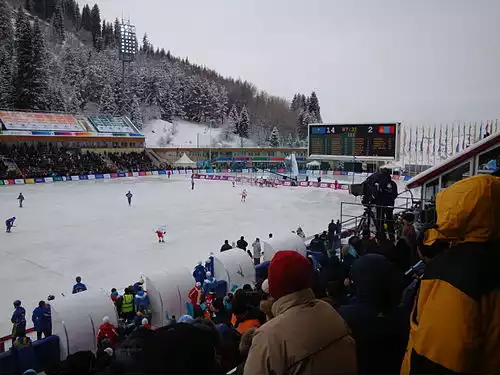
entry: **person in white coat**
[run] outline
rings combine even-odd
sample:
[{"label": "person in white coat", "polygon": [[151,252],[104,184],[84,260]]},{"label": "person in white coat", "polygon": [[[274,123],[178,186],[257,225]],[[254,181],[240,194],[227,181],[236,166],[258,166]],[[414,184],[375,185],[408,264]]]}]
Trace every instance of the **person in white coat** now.
[{"label": "person in white coat", "polygon": [[253,252],[254,265],[259,265],[262,251],[260,240],[258,237],[252,244]]}]

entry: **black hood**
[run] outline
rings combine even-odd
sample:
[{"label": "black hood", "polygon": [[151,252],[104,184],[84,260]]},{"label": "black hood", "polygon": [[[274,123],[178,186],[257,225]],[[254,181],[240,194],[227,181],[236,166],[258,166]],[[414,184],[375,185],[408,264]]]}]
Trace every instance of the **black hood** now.
[{"label": "black hood", "polygon": [[397,305],[400,301],[402,291],[404,287],[404,276],[402,271],[398,269],[396,265],[389,261],[385,256],[378,254],[367,254],[356,260],[353,264],[351,270],[351,278],[354,283],[356,299],[357,302],[370,304],[382,309],[389,308]]}]

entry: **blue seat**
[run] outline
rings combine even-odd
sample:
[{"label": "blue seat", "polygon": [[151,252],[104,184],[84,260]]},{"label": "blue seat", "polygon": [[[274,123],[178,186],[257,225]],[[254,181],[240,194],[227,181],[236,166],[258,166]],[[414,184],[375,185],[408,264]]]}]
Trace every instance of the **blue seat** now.
[{"label": "blue seat", "polygon": [[0,353],[0,374],[12,374],[19,373],[17,357],[17,352],[7,351],[3,353]]},{"label": "blue seat", "polygon": [[36,359],[40,369],[36,368],[39,371],[45,370],[59,363],[60,356],[59,337],[57,336],[50,336],[41,340],[38,340],[33,343],[33,348],[35,352]]},{"label": "blue seat", "polygon": [[227,295],[228,290],[227,283],[225,280],[218,280],[216,283],[215,290],[216,296],[222,298]]}]

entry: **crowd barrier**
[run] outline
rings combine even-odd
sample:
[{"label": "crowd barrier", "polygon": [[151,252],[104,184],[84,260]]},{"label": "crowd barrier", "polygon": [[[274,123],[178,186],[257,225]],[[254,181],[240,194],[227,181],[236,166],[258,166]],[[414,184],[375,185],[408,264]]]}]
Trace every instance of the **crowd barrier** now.
[{"label": "crowd barrier", "polygon": [[[60,176],[40,178],[6,179],[4,180],[0,179],[0,185],[15,185],[32,184],[49,183],[67,181],[80,181],[106,179],[152,176],[166,176],[169,172],[173,175],[188,175],[195,174],[195,178],[201,179],[233,181],[236,177],[228,174],[233,173],[252,173],[252,169],[234,170],[229,169],[215,170],[208,170],[196,169],[194,170],[166,170],[137,172],[81,175],[69,176]],[[308,170],[306,171],[298,171],[302,174],[319,177],[326,176],[330,177],[341,176],[353,176],[367,177],[370,173],[360,173],[332,171],[316,171]],[[320,183],[312,181],[300,181],[299,186],[319,187],[328,188],[333,187],[331,183],[324,182]],[[401,180],[408,181],[412,176],[407,176],[393,175],[393,180]],[[282,186],[291,186],[291,180],[277,180]],[[339,182],[339,189],[348,189],[348,184],[344,182]],[[237,177],[245,181],[246,177]]]}]

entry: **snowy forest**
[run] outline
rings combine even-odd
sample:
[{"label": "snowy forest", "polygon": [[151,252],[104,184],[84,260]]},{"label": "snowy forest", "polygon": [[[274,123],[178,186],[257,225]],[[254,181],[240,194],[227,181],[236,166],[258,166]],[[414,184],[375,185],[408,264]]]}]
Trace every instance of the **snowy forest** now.
[{"label": "snowy forest", "polygon": [[152,119],[172,120],[179,119],[200,123],[209,123],[222,128],[226,134],[234,134],[251,139],[260,146],[300,146],[305,144],[308,123],[321,122],[319,100],[314,91],[308,96],[298,92],[291,101],[260,91],[250,82],[223,77],[211,69],[190,63],[188,58],[175,57],[167,50],[153,47],[146,34],[138,45],[137,59],[125,68],[125,80],[122,75],[122,64],[118,57],[118,48],[120,36],[118,18],[112,22],[102,19],[98,5],[80,7],[76,0],[23,0],[23,7],[15,8],[16,0],[0,0],[0,108],[89,114],[127,115],[140,130],[144,123]]}]

